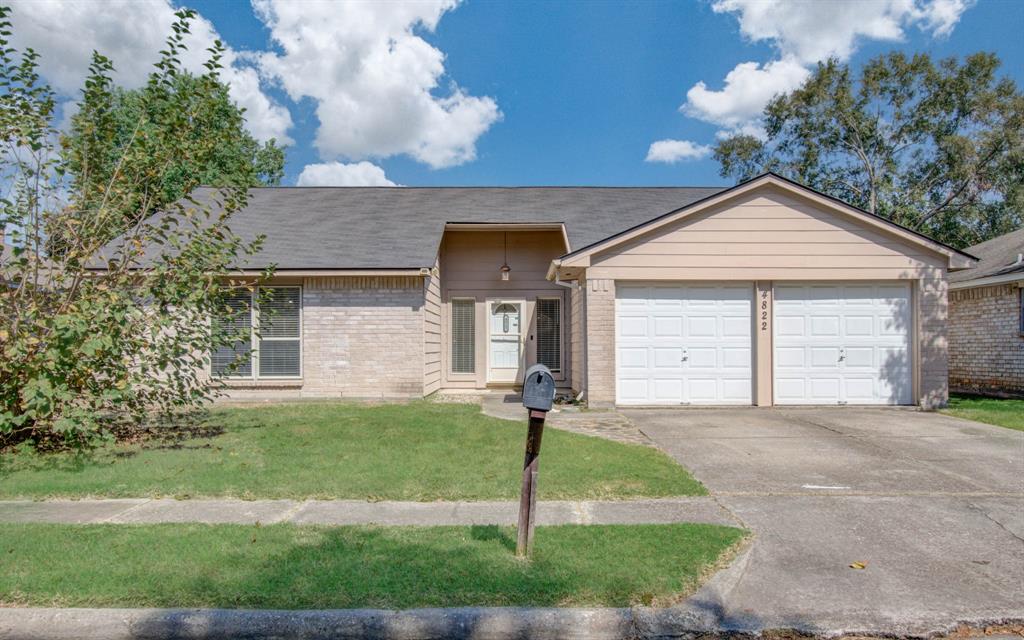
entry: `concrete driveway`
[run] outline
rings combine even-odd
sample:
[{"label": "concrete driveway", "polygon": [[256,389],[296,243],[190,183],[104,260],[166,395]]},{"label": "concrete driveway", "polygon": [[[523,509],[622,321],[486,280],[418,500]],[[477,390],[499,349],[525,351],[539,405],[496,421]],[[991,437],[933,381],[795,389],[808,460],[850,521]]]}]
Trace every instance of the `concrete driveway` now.
[{"label": "concrete driveway", "polygon": [[[723,409],[637,410],[623,412],[655,443],[694,473],[722,506],[756,534],[751,549],[715,578],[679,611],[690,616],[694,608],[714,615],[722,626],[733,629],[796,628],[812,632],[930,633],[961,623],[984,623],[1024,619],[1024,433],[934,414],[901,409],[829,408],[817,409]],[[849,565],[860,562],[867,568],[855,569]]]}]

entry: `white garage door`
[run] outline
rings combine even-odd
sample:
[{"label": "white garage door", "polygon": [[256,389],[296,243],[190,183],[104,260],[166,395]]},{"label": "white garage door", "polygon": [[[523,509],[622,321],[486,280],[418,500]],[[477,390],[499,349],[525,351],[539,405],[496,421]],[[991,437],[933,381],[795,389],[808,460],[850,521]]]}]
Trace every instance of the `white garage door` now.
[{"label": "white garage door", "polygon": [[640,286],[617,284],[616,329],[617,403],[622,404],[649,405],[710,404],[751,404],[751,327],[752,285],[662,285]]},{"label": "white garage door", "polygon": [[905,284],[807,284],[803,285],[776,285],[774,305],[774,395],[776,404],[912,404],[912,382],[910,361],[911,309],[910,286]]}]

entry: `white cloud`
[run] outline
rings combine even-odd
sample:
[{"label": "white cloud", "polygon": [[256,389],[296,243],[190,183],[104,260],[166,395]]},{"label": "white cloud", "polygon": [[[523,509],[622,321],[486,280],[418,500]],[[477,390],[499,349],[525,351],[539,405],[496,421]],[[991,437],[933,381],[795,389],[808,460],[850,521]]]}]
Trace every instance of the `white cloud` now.
[{"label": "white cloud", "polygon": [[680,109],[688,116],[712,123],[729,130],[742,130],[749,132],[757,128],[755,123],[769,100],[774,96],[794,89],[806,80],[810,72],[794,59],[783,59],[762,65],[755,62],[740,63],[726,75],[724,87],[720,90],[710,90],[704,82],[699,82],[687,92],[687,101]]},{"label": "white cloud", "polygon": [[281,51],[260,55],[260,71],[280,84],[293,100],[315,99],[320,125],[314,141],[323,159],[359,160],[405,154],[434,168],[458,165],[476,159],[476,140],[502,116],[493,98],[472,96],[450,80],[444,88],[439,86],[445,73],[444,54],[416,33],[433,31],[444,14],[456,6],[455,0],[434,0],[419,2],[287,2],[283,0],[254,0],[254,7]]},{"label": "white cloud", "polygon": [[715,0],[712,6],[715,13],[737,13],[741,34],[753,41],[770,41],[784,58],[790,57],[805,64],[811,64],[832,56],[845,60],[855,51],[860,40],[901,41],[907,28],[916,27],[936,36],[948,35],[959,20],[960,16],[971,4],[971,0],[859,0],[855,2],[825,2],[818,0]]},{"label": "white cloud", "polygon": [[297,182],[297,186],[400,186],[388,179],[383,169],[378,166],[366,161],[355,163],[344,163],[332,162],[306,165],[300,175]]},{"label": "white cloud", "polygon": [[[20,49],[31,47],[40,53],[40,72],[61,96],[73,99],[78,98],[94,49],[114,61],[116,82],[131,89],[144,84],[170,31],[175,9],[168,0],[116,0],[99,5],[91,3],[54,0],[23,0],[14,3],[11,17],[13,24],[12,44]],[[246,109],[247,129],[261,142],[273,137],[286,145],[292,142],[287,133],[292,124],[289,111],[262,92],[258,72],[237,52],[228,48],[222,60],[225,66],[221,73],[235,102]],[[212,23],[198,15],[186,40],[188,48],[182,55],[183,65],[190,71],[202,74],[208,55],[207,49],[219,37]]]},{"label": "white cloud", "polygon": [[742,36],[753,42],[769,42],[779,55],[769,62],[748,61],[738,64],[727,74],[720,89],[711,88],[702,80],[687,90],[687,100],[680,108],[684,115],[719,126],[717,137],[743,133],[760,137],[764,135],[760,120],[765,106],[774,96],[794,90],[807,79],[814,64],[831,56],[846,61],[864,40],[898,42],[903,40],[908,29],[917,28],[935,37],[947,37],[974,0],[861,0],[846,2],[815,0],[712,0],[712,11],[736,15]]},{"label": "white cloud", "polygon": [[691,160],[704,158],[710,154],[712,150],[710,146],[697,144],[686,140],[665,139],[651,143],[645,161],[650,162],[675,163],[681,160]]}]

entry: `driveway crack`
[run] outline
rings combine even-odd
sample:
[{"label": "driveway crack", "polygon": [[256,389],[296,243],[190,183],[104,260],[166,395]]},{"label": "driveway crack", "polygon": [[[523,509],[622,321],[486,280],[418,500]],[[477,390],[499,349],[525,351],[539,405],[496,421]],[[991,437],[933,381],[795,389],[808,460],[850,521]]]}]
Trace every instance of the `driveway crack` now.
[{"label": "driveway crack", "polygon": [[975,503],[968,501],[968,506],[982,514],[986,518],[998,526],[998,527],[1006,532],[1019,541],[1024,542],[1024,538],[1009,529],[1001,522],[995,518],[984,509]]}]

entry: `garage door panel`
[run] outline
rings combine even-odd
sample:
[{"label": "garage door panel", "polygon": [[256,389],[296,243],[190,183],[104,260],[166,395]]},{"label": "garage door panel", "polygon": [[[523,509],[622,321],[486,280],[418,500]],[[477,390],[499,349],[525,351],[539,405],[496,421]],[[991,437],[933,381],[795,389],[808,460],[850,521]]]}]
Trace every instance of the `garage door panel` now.
[{"label": "garage door panel", "polygon": [[780,284],[775,285],[774,384],[776,402],[780,404],[909,404],[911,400],[910,335],[911,301],[909,284],[881,283],[859,283],[830,285]]},{"label": "garage door panel", "polygon": [[635,337],[646,337],[648,334],[648,319],[646,316],[642,317],[626,316],[620,316],[619,321],[619,336],[632,338]]},{"label": "garage door panel", "polygon": [[667,369],[665,368],[677,369],[681,368],[683,353],[682,347],[657,347],[651,349],[654,355],[653,360],[653,366],[658,369]]},{"label": "garage door panel", "polygon": [[848,315],[843,318],[843,334],[847,336],[860,336],[869,337],[875,334],[874,325],[874,316],[852,316]]},{"label": "garage door panel", "polygon": [[656,402],[663,402],[678,403],[682,401],[683,395],[683,381],[679,378],[655,378],[653,382],[653,400]]},{"label": "garage door panel", "polygon": [[721,368],[728,369],[749,370],[752,365],[751,349],[747,347],[724,347],[720,349],[721,355]]},{"label": "garage door panel", "polygon": [[646,370],[648,366],[648,348],[619,348],[617,351],[617,358],[618,366],[622,369],[633,369]]},{"label": "garage door panel", "polygon": [[[617,353],[622,355],[617,363],[617,402],[625,404],[748,404],[752,401],[751,382],[751,322],[753,285],[677,285],[667,286],[617,285]],[[646,387],[638,382],[640,377],[646,378]]]},{"label": "garage door panel", "polygon": [[838,315],[829,315],[825,316],[812,316],[810,319],[810,336],[815,338],[828,337],[837,337],[841,334],[839,330],[840,324],[840,319]]},{"label": "garage door panel", "polygon": [[751,324],[749,315],[745,316],[728,316],[721,318],[721,336],[724,338],[749,338],[751,333]]},{"label": "garage door panel", "polygon": [[683,337],[683,327],[682,318],[659,315],[653,318],[654,330],[653,335],[660,338],[669,337]]},{"label": "garage door panel", "polygon": [[847,347],[845,354],[846,358],[844,362],[845,368],[848,370],[856,368],[866,368],[874,370],[879,366],[875,356],[877,349],[870,347]]},{"label": "garage door panel", "polygon": [[718,335],[717,327],[718,323],[716,316],[710,315],[708,316],[690,316],[686,318],[687,330],[686,336],[689,338],[716,338]]},{"label": "garage door panel", "polygon": [[829,347],[812,347],[807,350],[809,357],[809,361],[806,368],[815,369],[834,369],[839,367],[840,348],[831,346]]},{"label": "garage door panel", "polygon": [[805,332],[804,316],[787,316],[777,315],[775,320],[776,334],[779,336],[803,336]]},{"label": "garage door panel", "polygon": [[640,402],[644,401],[649,397],[648,384],[647,378],[639,379],[619,377],[618,384],[618,393],[623,402]]},{"label": "garage door panel", "polygon": [[696,369],[709,369],[714,370],[720,368],[719,359],[719,352],[717,348],[713,347],[692,347],[688,349],[688,366],[691,370]]}]

